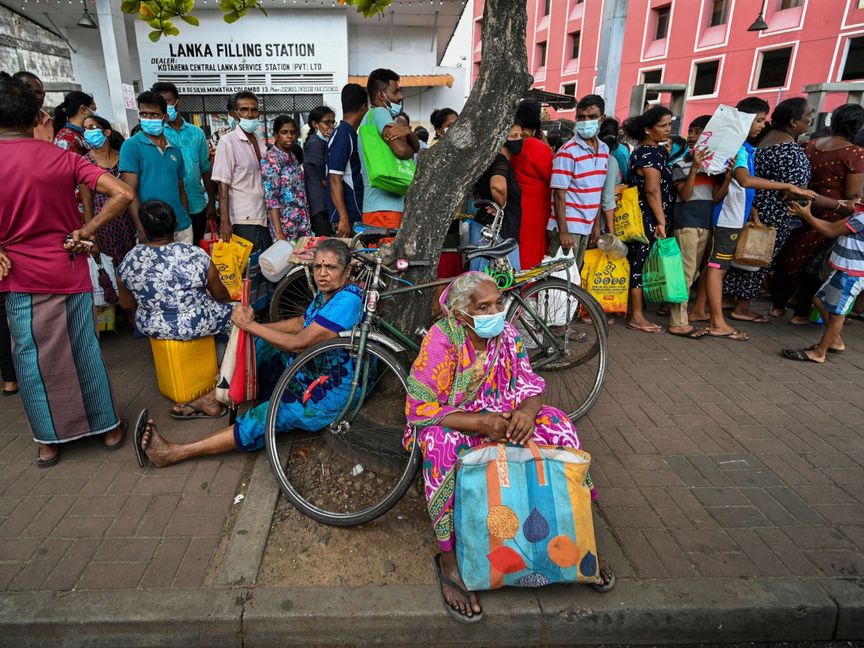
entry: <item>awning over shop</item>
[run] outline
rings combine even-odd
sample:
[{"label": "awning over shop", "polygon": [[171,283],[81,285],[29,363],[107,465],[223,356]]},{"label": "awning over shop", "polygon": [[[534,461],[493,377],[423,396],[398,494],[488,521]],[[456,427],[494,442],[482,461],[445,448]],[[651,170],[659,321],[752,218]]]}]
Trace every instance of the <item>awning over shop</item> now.
[{"label": "awning over shop", "polygon": [[[449,74],[435,74],[431,75],[402,75],[400,78],[400,86],[404,88],[409,87],[436,87],[445,86],[452,88],[454,81],[454,77]],[[348,83],[355,83],[365,87],[368,76],[352,75],[348,77]]]},{"label": "awning over shop", "polygon": [[574,108],[576,104],[575,97],[563,94],[553,93],[538,89],[531,89],[526,92],[523,98],[536,100],[542,104],[547,105],[557,110],[569,110]]}]

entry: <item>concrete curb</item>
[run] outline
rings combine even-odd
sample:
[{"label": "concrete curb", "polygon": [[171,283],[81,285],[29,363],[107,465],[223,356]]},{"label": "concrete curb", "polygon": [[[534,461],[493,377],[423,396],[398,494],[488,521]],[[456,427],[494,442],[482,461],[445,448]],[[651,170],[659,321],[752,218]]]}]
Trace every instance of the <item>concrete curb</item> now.
[{"label": "concrete curb", "polygon": [[271,472],[268,456],[266,452],[259,452],[257,456],[241,508],[234,523],[222,561],[216,573],[215,585],[225,587],[230,587],[254,585],[266,547],[276,503],[278,499],[279,487]]},{"label": "concrete curb", "polygon": [[549,646],[615,644],[693,644],[697,643],[864,640],[864,579],[777,579],[704,579],[637,581],[622,578],[614,592],[602,596],[587,587],[553,587],[537,590],[504,590],[483,594],[484,621],[471,627],[455,623],[444,613],[437,588],[428,585],[354,588],[216,588],[204,590],[176,590],[10,593],[0,598],[0,646],[20,648],[41,647],[146,648],[172,646],[197,647],[348,646]]}]

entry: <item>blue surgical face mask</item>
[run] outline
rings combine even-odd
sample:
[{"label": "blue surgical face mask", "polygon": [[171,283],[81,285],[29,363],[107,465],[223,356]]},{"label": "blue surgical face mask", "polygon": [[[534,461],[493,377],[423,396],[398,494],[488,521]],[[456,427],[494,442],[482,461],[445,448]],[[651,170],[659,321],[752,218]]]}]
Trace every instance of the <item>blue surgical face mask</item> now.
[{"label": "blue surgical face mask", "polygon": [[167,109],[167,113],[169,122],[173,122],[177,118],[178,112],[176,106],[168,104]]},{"label": "blue surgical face mask", "polygon": [[140,119],[141,130],[145,133],[152,136],[157,137],[161,136],[164,130],[165,122],[161,119]]},{"label": "blue surgical face mask", "polygon": [[229,116],[227,120],[227,124],[228,128],[232,130],[236,128],[237,124],[237,122],[235,118],[231,116]]},{"label": "blue surgical face mask", "polygon": [[319,139],[326,142],[328,141],[328,138],[322,135],[323,134],[319,131],[321,130],[316,130],[316,134]]},{"label": "blue surgical face mask", "polygon": [[482,338],[495,338],[503,332],[505,324],[505,311],[488,315],[476,315],[472,316],[474,321],[474,326],[472,327],[476,334]]},{"label": "blue surgical face mask", "polygon": [[260,119],[254,119],[240,118],[239,124],[241,129],[248,134],[254,134],[260,125]]},{"label": "blue surgical face mask", "polygon": [[386,93],[382,92],[384,98],[387,103],[387,108],[391,115],[394,118],[402,112],[402,104],[394,102],[387,97]]},{"label": "blue surgical face mask", "polygon": [[102,130],[96,129],[85,130],[83,136],[87,144],[93,149],[98,149],[103,146],[107,139]]},{"label": "blue surgical face mask", "polygon": [[599,119],[591,119],[593,120],[581,121],[576,121],[576,132],[584,139],[590,139],[595,137],[599,131],[600,121]]}]

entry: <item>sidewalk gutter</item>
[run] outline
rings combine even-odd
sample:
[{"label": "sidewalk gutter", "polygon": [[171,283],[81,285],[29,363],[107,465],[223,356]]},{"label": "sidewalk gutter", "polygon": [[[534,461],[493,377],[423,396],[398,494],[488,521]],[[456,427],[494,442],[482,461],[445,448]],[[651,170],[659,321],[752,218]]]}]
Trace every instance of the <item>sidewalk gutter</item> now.
[{"label": "sidewalk gutter", "polygon": [[0,596],[0,646],[12,648],[48,647],[129,648],[177,647],[192,648],[246,648],[352,646],[402,647],[419,646],[538,646],[679,644],[753,642],[864,640],[864,579],[708,579],[637,581],[622,579],[612,593],[602,595],[585,586],[553,587],[536,590],[503,590],[483,594],[484,621],[470,627],[455,623],[445,614],[437,588],[428,585],[351,588],[220,588],[192,590],[8,593]]}]

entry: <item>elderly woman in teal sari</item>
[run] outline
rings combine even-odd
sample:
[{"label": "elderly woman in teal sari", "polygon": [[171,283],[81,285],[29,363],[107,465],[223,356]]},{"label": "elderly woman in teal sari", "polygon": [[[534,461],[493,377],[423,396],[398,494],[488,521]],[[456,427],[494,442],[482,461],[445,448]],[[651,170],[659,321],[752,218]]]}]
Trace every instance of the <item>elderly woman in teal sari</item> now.
[{"label": "elderly woman in teal sari", "polygon": [[[432,326],[412,367],[406,409],[408,423],[404,443],[407,449],[417,440],[423,453],[423,475],[428,509],[441,553],[435,557],[435,564],[448,614],[459,622],[469,623],[479,620],[483,614],[475,593],[466,591],[456,560],[454,546],[454,520],[455,464],[460,451],[493,441],[523,444],[531,439],[541,444],[580,449],[581,445],[574,426],[564,412],[544,403],[545,381],[532,371],[526,350],[517,329],[505,321],[503,298],[494,281],[485,273],[471,272],[458,277],[440,299],[447,316]],[[601,558],[600,571],[604,584],[611,586],[613,579],[612,569]]]},{"label": "elderly woman in teal sari", "polygon": [[[258,384],[258,404],[239,417],[233,426],[228,426],[201,440],[186,444],[175,443],[167,440],[159,434],[153,421],[146,418],[146,410],[142,414],[135,438],[139,462],[143,466],[147,460],[159,468],[190,458],[221,453],[237,449],[253,451],[263,447],[269,400],[279,378],[299,352],[320,342],[337,337],[339,333],[356,326],[362,312],[362,291],[355,285],[349,283],[349,247],[341,241],[329,239],[320,243],[315,249],[313,261],[313,276],[318,291],[304,316],[269,324],[256,323],[249,307],[236,307],[232,317],[234,324],[256,336],[256,357]],[[331,372],[332,379],[311,389],[309,399],[297,400],[296,390],[286,390],[278,409],[277,432],[287,432],[298,429],[317,431],[332,421],[349,399],[350,382],[337,379],[348,375],[347,366],[344,372]],[[211,392],[186,406],[205,413],[219,410],[215,392]],[[301,374],[296,380],[306,380]]]}]

